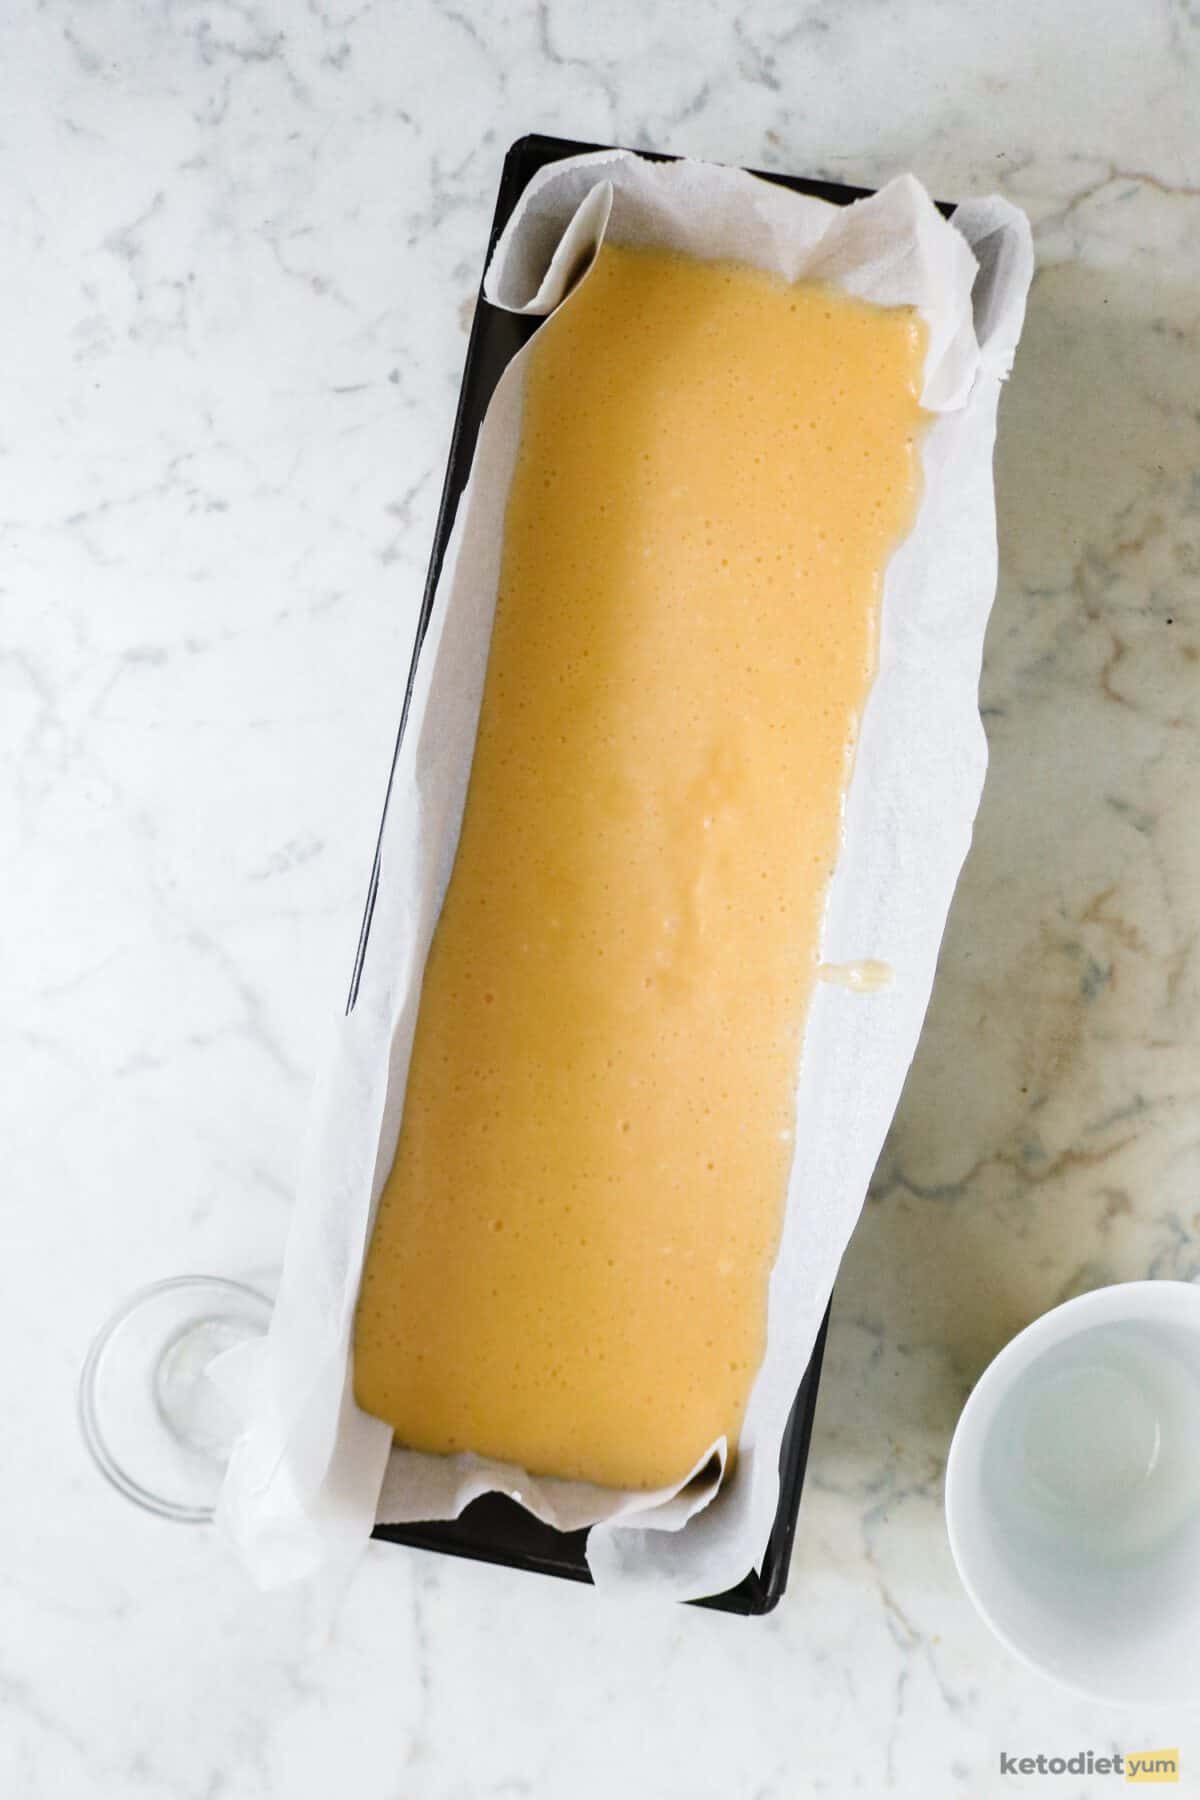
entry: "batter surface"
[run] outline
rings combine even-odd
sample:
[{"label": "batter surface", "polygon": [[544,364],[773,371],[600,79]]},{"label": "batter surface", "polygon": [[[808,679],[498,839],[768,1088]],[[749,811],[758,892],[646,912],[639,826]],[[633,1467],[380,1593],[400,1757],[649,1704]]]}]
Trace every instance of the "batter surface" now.
[{"label": "batter surface", "polygon": [[873,671],[882,570],[917,508],[924,329],[911,311],[879,309],[815,285],[789,285],[743,266],[605,246],[585,283],[538,332],[528,374],[522,441],[508,506],[499,601],[460,845],[426,969],[399,1146],[370,1245],[355,1327],[355,1396],[414,1449],[496,1455],[536,1472],[642,1489],[678,1481],[720,1434],[734,1444],[764,1347],[767,1285],[783,1219],[800,1044],[858,724]]}]

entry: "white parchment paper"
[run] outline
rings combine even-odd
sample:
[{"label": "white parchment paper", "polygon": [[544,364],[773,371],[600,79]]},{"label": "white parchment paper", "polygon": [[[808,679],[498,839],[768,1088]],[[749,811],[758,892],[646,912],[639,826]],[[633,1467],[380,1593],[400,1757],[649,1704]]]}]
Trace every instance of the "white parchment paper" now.
[{"label": "white parchment paper", "polygon": [[532,1479],[519,1469],[466,1455],[442,1459],[392,1448],[390,1428],[355,1407],[350,1368],[353,1315],[373,1210],[394,1157],[425,958],[453,862],[474,743],[498,579],[506,499],[518,443],[527,352],[510,363],[487,411],[439,580],[388,805],[378,893],[356,1005],[339,1027],[315,1098],[282,1280],[269,1337],[238,1365],[248,1418],[222,1492],[218,1521],[264,1586],[347,1566],[376,1522],[454,1517],[477,1495],[498,1488],[562,1529],[590,1525],[588,1560],[598,1585],[685,1599],[726,1589],[758,1564],[775,1516],[781,1436],[918,1039],[952,891],[969,842],[987,757],[976,701],[983,638],[996,580],[996,544],[991,462],[999,387],[1012,362],[1034,260],[1025,216],[999,198],[967,202],[946,222],[913,177],[901,177],[870,199],[842,209],[729,169],[690,161],[662,164],[607,151],[554,164],[533,178],[496,248],[484,286],[491,304],[531,315],[554,310],[603,238],[742,260],[789,278],[823,279],[872,302],[917,306],[929,329],[922,402],[935,415],[923,443],[924,489],[917,522],[886,570],[878,668],[863,722],[820,950],[826,962],[879,958],[895,971],[891,985],[869,995],[818,983],[807,1023],[796,1097],[795,1149],[781,1249],[770,1283],[766,1356],[752,1390],[733,1478],[694,1480],[678,1493],[624,1494],[580,1484]]}]

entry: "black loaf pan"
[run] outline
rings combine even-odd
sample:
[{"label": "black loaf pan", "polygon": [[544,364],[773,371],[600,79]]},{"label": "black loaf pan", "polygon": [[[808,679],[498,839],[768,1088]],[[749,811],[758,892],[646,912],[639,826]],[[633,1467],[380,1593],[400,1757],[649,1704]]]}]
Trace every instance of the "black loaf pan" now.
[{"label": "black loaf pan", "polygon": [[[457,1520],[377,1525],[373,1534],[379,1540],[589,1583],[585,1552],[586,1531],[563,1533],[545,1525],[504,1495],[487,1495],[470,1504]],[[494,389],[507,364],[533,334],[540,320],[518,317],[488,305],[481,290],[471,330],[444,485],[397,739],[397,753],[404,733],[417,666],[457,505],[470,471],[477,434]],[[747,1616],[766,1613],[777,1605],[785,1592],[802,1491],[829,1317],[827,1311],[789,1417],[781,1448],[779,1501],[760,1568],[749,1571],[734,1588],[695,1604]],[[539,169],[565,158],[605,147],[536,134],[518,139],[505,157],[485,265],[525,186]],[[780,185],[842,206],[866,196],[871,190],[765,172],[755,172]],[[377,844],[347,1010],[355,1004],[370,933],[380,865]],[[672,160],[652,153],[638,152],[655,160]],[[394,754],[388,796],[396,766]]]}]

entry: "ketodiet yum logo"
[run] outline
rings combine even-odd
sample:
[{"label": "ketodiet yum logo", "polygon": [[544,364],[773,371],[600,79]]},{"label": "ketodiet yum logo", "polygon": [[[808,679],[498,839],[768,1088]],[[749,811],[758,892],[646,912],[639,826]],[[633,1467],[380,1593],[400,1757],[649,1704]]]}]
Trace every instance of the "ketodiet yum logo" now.
[{"label": "ketodiet yum logo", "polygon": [[1107,1755],[1098,1755],[1090,1751],[1080,1751],[1069,1757],[1038,1755],[1016,1755],[1001,1751],[1000,1770],[1002,1775],[1030,1775],[1037,1774],[1060,1775],[1111,1775],[1128,1782],[1151,1783],[1178,1783],[1180,1763],[1178,1748],[1152,1750],[1133,1753],[1114,1752]]}]

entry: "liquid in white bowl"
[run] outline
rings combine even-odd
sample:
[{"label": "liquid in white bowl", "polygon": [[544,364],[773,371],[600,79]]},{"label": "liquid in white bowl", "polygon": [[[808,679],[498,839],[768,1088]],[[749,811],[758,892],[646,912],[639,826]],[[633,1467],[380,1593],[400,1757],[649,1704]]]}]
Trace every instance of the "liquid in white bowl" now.
[{"label": "liquid in white bowl", "polygon": [[1055,1558],[1125,1567],[1158,1554],[1175,1534],[1200,1525],[1200,1373],[1189,1340],[1166,1325],[1125,1322],[1090,1329],[1055,1348],[1017,1382],[998,1415],[986,1457],[984,1485],[1004,1524],[1025,1550]]}]

